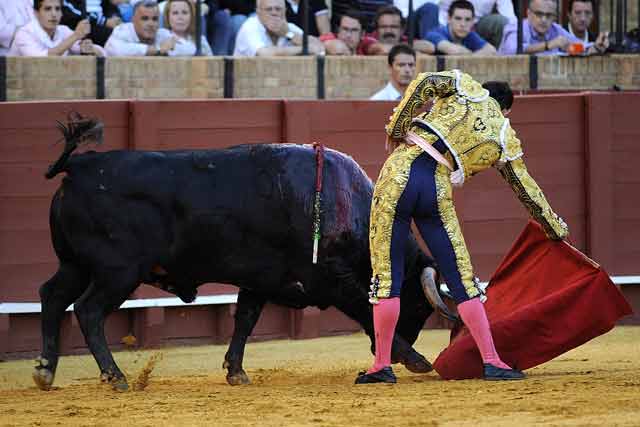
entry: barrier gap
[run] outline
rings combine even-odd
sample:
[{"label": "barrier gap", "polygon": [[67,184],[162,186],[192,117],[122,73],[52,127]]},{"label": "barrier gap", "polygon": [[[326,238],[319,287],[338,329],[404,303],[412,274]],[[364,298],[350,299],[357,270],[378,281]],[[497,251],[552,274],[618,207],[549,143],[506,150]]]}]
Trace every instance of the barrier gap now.
[{"label": "barrier gap", "polygon": [[317,56],[317,99],[325,99],[325,56]]},{"label": "barrier gap", "polygon": [[106,95],[105,68],[105,57],[96,57],[96,99],[105,99]]},{"label": "barrier gap", "polygon": [[234,61],[232,57],[224,57],[224,98],[233,98],[234,84]]},{"label": "barrier gap", "polygon": [[0,56],[0,102],[4,102],[7,101],[7,71],[6,56]]},{"label": "barrier gap", "polygon": [[535,91],[538,87],[538,59],[536,55],[529,55],[529,69],[530,89]]}]

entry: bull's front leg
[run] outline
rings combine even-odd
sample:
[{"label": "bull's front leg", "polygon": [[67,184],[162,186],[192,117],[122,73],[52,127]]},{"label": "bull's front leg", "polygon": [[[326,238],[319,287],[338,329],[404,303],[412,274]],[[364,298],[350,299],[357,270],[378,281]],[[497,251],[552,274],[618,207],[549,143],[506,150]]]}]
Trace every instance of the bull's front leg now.
[{"label": "bull's front leg", "polygon": [[228,383],[232,385],[250,384],[250,380],[242,366],[245,347],[247,339],[251,334],[259,318],[266,301],[263,297],[245,289],[239,291],[235,315],[234,333],[228,350],[225,356],[225,361],[222,367],[228,370],[226,378]]}]

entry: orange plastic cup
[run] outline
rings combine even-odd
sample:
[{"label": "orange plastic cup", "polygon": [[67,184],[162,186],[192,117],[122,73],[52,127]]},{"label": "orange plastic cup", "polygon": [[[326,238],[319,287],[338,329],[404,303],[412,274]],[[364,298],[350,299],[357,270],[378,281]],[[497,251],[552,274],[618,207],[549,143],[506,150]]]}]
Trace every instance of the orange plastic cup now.
[{"label": "orange plastic cup", "polygon": [[572,43],[569,47],[568,51],[569,55],[580,55],[584,54],[585,49],[583,43],[575,42],[577,43]]}]

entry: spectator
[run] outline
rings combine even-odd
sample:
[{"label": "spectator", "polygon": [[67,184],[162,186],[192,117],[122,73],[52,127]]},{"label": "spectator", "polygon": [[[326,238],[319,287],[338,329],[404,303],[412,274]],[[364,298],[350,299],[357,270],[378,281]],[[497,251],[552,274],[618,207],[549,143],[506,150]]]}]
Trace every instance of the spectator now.
[{"label": "spectator", "polygon": [[[301,53],[302,39],[302,30],[294,24],[287,22],[285,15],[285,0],[257,0],[257,15],[250,17],[245,21],[237,35],[234,53],[235,56],[286,56],[297,55]],[[313,54],[324,54],[324,45],[316,38],[309,35],[308,40],[309,52]]]},{"label": "spectator", "polygon": [[598,41],[598,37],[608,37],[607,33],[601,33],[597,35],[589,32],[589,28],[592,23],[594,15],[593,8],[593,0],[570,0],[569,5],[568,17],[569,21],[566,27],[567,31],[579,39],[585,44]]},{"label": "spectator", "polygon": [[[508,23],[517,21],[515,14],[512,0],[470,0],[474,7],[475,14],[474,25],[474,29],[480,36],[486,40],[493,46],[497,48],[500,44],[503,37],[504,28]],[[445,25],[448,21],[448,12],[451,5],[454,0],[440,0],[440,24]],[[495,9],[498,13],[492,13]]]},{"label": "spectator", "polygon": [[[552,0],[530,0],[526,19],[522,21],[523,31],[523,53],[541,55],[557,55],[566,53],[572,44],[580,44],[585,55],[591,55],[605,52],[609,45],[608,37],[601,33],[596,43],[584,43],[579,39],[554,22],[556,18],[556,3]],[[507,55],[515,54],[517,50],[517,23],[509,23],[505,29],[505,33],[500,48],[500,54]]]},{"label": "spectator", "polygon": [[450,5],[449,12],[448,24],[437,29],[427,34],[427,39],[435,45],[438,52],[448,55],[496,55],[496,48],[489,43],[472,30],[474,15],[475,14],[473,5],[467,0],[456,0]]},{"label": "spectator", "polygon": [[365,55],[370,45],[377,43],[376,39],[364,34],[364,33],[359,13],[352,9],[344,13],[340,18],[337,30],[337,37],[334,33],[324,34],[320,36],[320,40],[324,43],[327,55]]},{"label": "spectator", "polygon": [[101,1],[74,0],[63,0],[63,6],[61,24],[65,25],[71,28],[76,28],[77,24],[85,18],[83,9],[83,5],[86,1],[86,7],[87,17],[91,25],[91,31],[89,38],[97,45],[104,46],[114,28],[122,22],[121,18],[115,16],[108,18],[103,14]]},{"label": "spectator", "polygon": [[0,56],[5,56],[7,55],[18,30],[23,26],[29,23],[34,17],[34,5],[33,0],[13,0],[11,1],[0,1]]},{"label": "spectator", "polygon": [[[414,13],[413,17],[414,29],[414,36],[424,39],[427,33],[439,26],[439,9],[438,5],[440,0],[414,0],[413,3]],[[403,18],[408,22],[409,14],[409,0],[394,0],[394,4],[402,13]],[[407,23],[407,27],[409,27],[409,23]]]},{"label": "spectator", "polygon": [[[367,49],[366,55],[388,55],[392,47],[400,43],[406,42],[404,21],[401,11],[396,6],[387,6],[378,10],[375,20],[376,30],[372,35],[379,41],[371,46]],[[432,54],[435,52],[435,47],[430,41],[424,40],[414,40],[413,47],[417,53]]]},{"label": "spectator", "polygon": [[382,8],[382,7],[393,6],[393,0],[332,0],[332,12],[333,16],[332,23],[332,27],[338,27],[338,18],[344,14],[348,10],[352,9],[357,11],[361,17],[361,21],[366,32],[371,32],[375,30],[375,22],[378,10]]},{"label": "spectator", "polygon": [[[196,0],[189,0],[194,4],[194,11],[197,3],[200,3],[201,25],[202,33],[207,35],[207,20],[209,13],[209,6],[204,0],[200,0],[196,2]],[[155,0],[158,1],[159,13],[159,26],[166,29],[166,25],[164,20],[165,14],[165,8],[169,0]],[[133,0],[137,2],[139,0]]]},{"label": "spectator", "polygon": [[[176,39],[176,44],[173,50],[175,56],[192,56],[196,54],[196,36],[195,19],[196,11],[194,3],[189,0],[168,0],[164,10],[164,23],[166,28],[170,30],[172,34]],[[212,51],[205,36],[201,34],[201,55],[208,56],[212,55]]]},{"label": "spectator", "polygon": [[132,23],[124,23],[115,28],[105,46],[109,55],[116,56],[160,56],[175,55],[174,50],[177,39],[169,30],[163,28],[159,28],[159,10],[158,3],[153,0],[143,0],[136,3],[134,6]]},{"label": "spectator", "polygon": [[[129,0],[101,0],[101,4],[103,15],[108,19],[114,17],[120,18],[121,22],[130,22],[132,16],[131,13],[126,11],[132,10],[132,6],[130,5]],[[128,21],[125,19],[125,15],[130,15]]]},{"label": "spectator", "polygon": [[[209,14],[209,6],[206,2],[206,0],[190,0],[194,6],[194,10],[196,10],[196,3],[200,3],[200,24],[201,34],[207,34],[207,25]],[[168,4],[168,0],[154,0],[158,2],[159,14],[159,27],[168,29],[167,24],[165,20],[165,8]],[[172,56],[176,55],[175,49],[170,55]],[[131,0],[134,4],[141,0],[139,0]],[[176,56],[192,56],[190,55],[185,55],[184,53]],[[214,2],[217,0],[209,0]],[[195,27],[195,21],[194,22],[194,29]]]},{"label": "spectator", "polygon": [[134,5],[130,3],[130,0],[102,0],[102,7],[104,15],[108,17],[118,16],[123,22],[131,22],[133,17],[133,7]]},{"label": "spectator", "polygon": [[103,56],[104,52],[101,48],[93,44],[90,39],[85,39],[90,32],[90,25],[87,19],[80,21],[74,32],[66,26],[59,24],[62,16],[62,0],[34,0],[34,19],[19,29],[15,36],[12,46],[9,52],[9,56],[65,56],[70,53]]},{"label": "spectator", "polygon": [[[331,32],[331,28],[329,18],[329,12],[325,0],[308,0],[309,8],[309,21],[308,34],[318,37],[322,34],[326,34]],[[301,0],[286,0],[286,17],[287,21],[294,24],[303,29],[304,30],[302,8],[300,4]]]},{"label": "spectator", "polygon": [[416,76],[416,53],[412,48],[405,44],[400,44],[393,47],[388,55],[388,60],[390,76],[390,80],[386,86],[370,98],[372,100],[382,100],[387,101],[400,100],[406,89]]},{"label": "spectator", "polygon": [[235,46],[235,40],[240,28],[249,15],[253,14],[256,8],[255,4],[255,0],[210,0],[212,4],[212,10],[210,14],[212,22],[208,27],[208,37],[215,55],[229,55],[233,54]]}]

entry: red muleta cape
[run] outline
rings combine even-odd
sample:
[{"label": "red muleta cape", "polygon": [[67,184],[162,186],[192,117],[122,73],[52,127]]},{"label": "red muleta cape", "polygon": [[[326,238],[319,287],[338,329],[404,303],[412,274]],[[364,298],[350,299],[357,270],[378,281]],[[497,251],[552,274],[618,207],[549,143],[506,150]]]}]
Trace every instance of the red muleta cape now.
[{"label": "red muleta cape", "polygon": [[[632,310],[622,294],[600,266],[565,241],[553,241],[547,238],[540,225],[531,220],[514,244],[492,277],[487,292],[488,299],[485,304],[496,348],[503,361],[519,369],[527,369],[548,361],[612,329],[619,318],[632,314]],[[458,334],[453,336],[449,346],[440,353],[433,366],[443,379],[465,379],[482,377],[482,362],[479,351],[467,329],[463,327]]]}]

